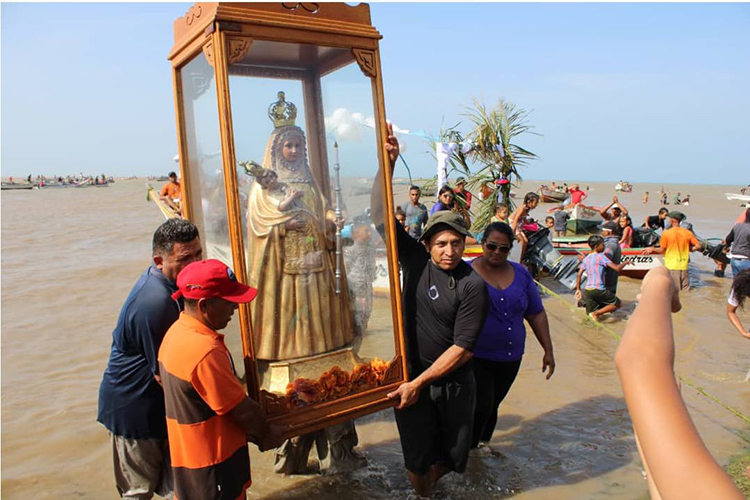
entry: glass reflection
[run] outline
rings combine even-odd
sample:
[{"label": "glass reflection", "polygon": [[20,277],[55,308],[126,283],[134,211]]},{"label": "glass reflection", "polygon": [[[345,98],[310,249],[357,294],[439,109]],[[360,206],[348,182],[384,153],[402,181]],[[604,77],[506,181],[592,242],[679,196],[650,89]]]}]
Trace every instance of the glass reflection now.
[{"label": "glass reflection", "polygon": [[[349,50],[273,42],[252,43],[243,58],[229,66],[234,142],[237,153],[239,195],[247,209],[242,226],[245,245],[248,282],[260,291],[251,305],[252,342],[268,412],[295,410],[374,388],[384,383],[396,353],[385,247],[367,217],[371,179],[378,167],[370,80],[361,73]],[[342,136],[341,107],[368,112],[354,114],[357,129]],[[260,130],[269,130],[264,150]],[[334,174],[341,151],[340,179]]]},{"label": "glass reflection", "polygon": [[[183,67],[180,72],[183,98],[182,108],[185,122],[185,133],[189,178],[191,220],[199,229],[206,259],[218,259],[233,269],[228,223],[226,198],[219,128],[217,97],[213,67],[208,64],[204,54],[200,53],[197,57]],[[240,333],[239,321],[236,315],[222,332],[225,336],[225,341],[232,355],[236,372],[240,378],[244,378],[243,352]]]}]

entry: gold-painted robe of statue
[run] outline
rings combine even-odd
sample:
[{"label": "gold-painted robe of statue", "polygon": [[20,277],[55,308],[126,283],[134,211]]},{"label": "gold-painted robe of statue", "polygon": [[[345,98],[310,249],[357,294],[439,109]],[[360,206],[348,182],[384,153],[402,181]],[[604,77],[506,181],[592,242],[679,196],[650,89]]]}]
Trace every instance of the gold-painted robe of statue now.
[{"label": "gold-painted robe of statue", "polygon": [[[278,173],[279,181],[304,194],[288,211],[279,211],[280,200],[273,196],[256,181],[251,186],[248,203],[248,270],[249,284],[258,289],[258,297],[251,303],[255,358],[263,360],[279,360],[309,356],[334,350],[351,343],[356,335],[345,273],[341,263],[340,294],[336,294],[335,263],[335,240],[333,230],[333,214],[317,183],[310,173],[304,151],[298,165],[289,166],[281,154],[282,139],[289,134],[299,134],[304,141],[304,133],[297,126],[286,126],[275,129],[269,140],[263,166]],[[285,228],[286,222],[300,216],[305,222],[303,230],[290,230]]]}]

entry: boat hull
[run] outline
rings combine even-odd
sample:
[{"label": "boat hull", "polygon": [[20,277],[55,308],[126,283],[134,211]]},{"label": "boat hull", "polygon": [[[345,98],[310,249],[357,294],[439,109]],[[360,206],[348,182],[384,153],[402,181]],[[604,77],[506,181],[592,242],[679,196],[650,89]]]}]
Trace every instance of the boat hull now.
[{"label": "boat hull", "polygon": [[570,218],[567,223],[567,227],[569,231],[575,234],[581,234],[585,233],[598,232],[597,227],[602,224],[603,219],[597,211],[584,207],[580,205],[576,205],[570,212]]},{"label": "boat hull", "polygon": [[[663,262],[661,256],[653,254],[649,255],[642,254],[643,248],[622,249],[621,262],[631,262],[631,264],[624,268],[619,275],[641,280],[651,269],[662,266]],[[576,254],[583,255],[588,255],[591,251],[587,244],[583,243],[562,246],[554,245],[562,255],[572,255]]]},{"label": "boat hull", "polygon": [[541,201],[545,203],[563,203],[568,196],[568,193],[545,189],[539,188],[538,193]]}]

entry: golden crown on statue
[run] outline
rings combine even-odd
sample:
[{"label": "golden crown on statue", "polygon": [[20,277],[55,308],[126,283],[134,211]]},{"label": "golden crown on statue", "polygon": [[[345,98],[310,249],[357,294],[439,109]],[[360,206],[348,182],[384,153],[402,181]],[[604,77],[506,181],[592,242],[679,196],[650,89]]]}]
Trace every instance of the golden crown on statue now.
[{"label": "golden crown on statue", "polygon": [[281,90],[277,95],[279,100],[273,103],[269,106],[268,113],[269,118],[272,120],[276,128],[287,126],[294,126],[297,115],[297,108],[293,103],[285,101],[285,93]]}]

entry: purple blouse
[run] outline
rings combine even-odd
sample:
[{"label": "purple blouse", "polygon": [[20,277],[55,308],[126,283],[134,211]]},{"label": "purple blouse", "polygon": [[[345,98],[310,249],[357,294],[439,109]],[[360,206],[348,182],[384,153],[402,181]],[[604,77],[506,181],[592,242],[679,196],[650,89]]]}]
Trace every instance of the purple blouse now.
[{"label": "purple blouse", "polygon": [[520,264],[513,262],[508,262],[514,267],[515,273],[514,280],[507,288],[502,290],[486,284],[490,300],[490,310],[487,317],[474,349],[474,357],[494,361],[516,361],[521,359],[524,352],[526,333],[524,322],[525,316],[541,313],[544,309],[537,287],[530,273]]}]

